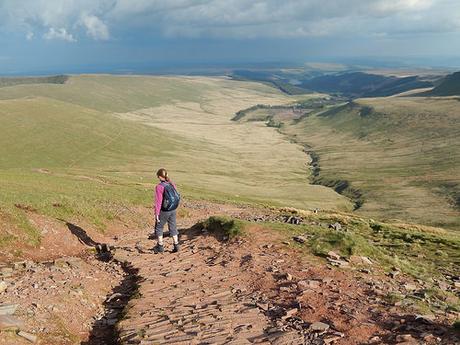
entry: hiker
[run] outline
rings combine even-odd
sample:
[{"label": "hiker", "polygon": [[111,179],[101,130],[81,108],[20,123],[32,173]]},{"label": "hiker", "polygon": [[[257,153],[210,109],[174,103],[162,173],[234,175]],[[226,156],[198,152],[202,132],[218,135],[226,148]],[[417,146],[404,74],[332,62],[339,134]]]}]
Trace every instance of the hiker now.
[{"label": "hiker", "polygon": [[168,177],[168,173],[163,167],[157,171],[157,176],[160,181],[155,190],[155,202],[154,206],[155,216],[155,231],[158,241],[156,247],[153,248],[155,252],[160,253],[164,252],[163,237],[163,228],[167,222],[170,235],[173,239],[173,252],[178,252],[179,250],[178,232],[176,222],[176,210],[179,205],[180,197],[175,185]]}]

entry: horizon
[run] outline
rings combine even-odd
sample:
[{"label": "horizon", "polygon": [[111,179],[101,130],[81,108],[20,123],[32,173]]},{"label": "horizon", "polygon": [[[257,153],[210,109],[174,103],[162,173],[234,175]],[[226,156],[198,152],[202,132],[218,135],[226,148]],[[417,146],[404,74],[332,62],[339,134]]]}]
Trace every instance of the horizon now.
[{"label": "horizon", "polygon": [[345,5],[339,1],[330,1],[327,6],[316,0],[290,0],[282,4],[269,0],[258,1],[253,3],[237,0],[232,3],[214,0],[192,1],[188,0],[172,1],[165,4],[142,0],[55,1],[51,0],[37,2],[30,0],[20,2],[5,0],[0,5],[0,41],[4,47],[0,55],[0,75],[78,74],[83,73],[119,73],[120,69],[132,73],[148,74],[177,69],[229,68],[233,66],[263,65],[302,66],[308,62],[342,63],[348,65],[363,64],[396,67],[460,69],[460,57],[456,49],[460,40],[460,4],[451,0],[378,0],[372,2],[357,0]]}]

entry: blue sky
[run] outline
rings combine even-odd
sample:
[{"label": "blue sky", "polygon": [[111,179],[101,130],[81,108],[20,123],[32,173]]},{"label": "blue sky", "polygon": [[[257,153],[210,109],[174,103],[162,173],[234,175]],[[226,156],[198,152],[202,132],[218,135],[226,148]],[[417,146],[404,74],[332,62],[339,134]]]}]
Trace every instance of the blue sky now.
[{"label": "blue sky", "polygon": [[298,63],[321,60],[372,57],[379,59],[398,57],[403,61],[424,58],[434,64],[454,60],[460,46],[460,0],[223,0],[0,0],[0,74],[12,73],[94,71],[128,69],[133,66],[166,66],[244,63],[248,62],[289,61]]}]

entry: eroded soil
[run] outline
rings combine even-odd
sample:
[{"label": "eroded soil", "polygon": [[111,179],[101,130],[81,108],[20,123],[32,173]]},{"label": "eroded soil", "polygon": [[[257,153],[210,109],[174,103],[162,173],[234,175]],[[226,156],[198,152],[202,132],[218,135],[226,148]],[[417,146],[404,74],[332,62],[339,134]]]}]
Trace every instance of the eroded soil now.
[{"label": "eroded soil", "polygon": [[[17,335],[18,328],[34,336],[39,344],[271,344],[459,344],[459,337],[447,325],[441,314],[430,320],[406,314],[395,305],[387,303],[381,295],[399,282],[388,283],[388,277],[373,275],[353,268],[341,269],[331,267],[324,260],[307,255],[288,243],[286,236],[255,223],[248,228],[246,237],[226,241],[218,234],[211,234],[193,225],[211,215],[227,215],[246,219],[268,212],[264,210],[204,202],[185,202],[180,213],[181,251],[173,254],[171,239],[166,238],[166,253],[158,254],[151,250],[155,242],[148,239],[152,224],[140,228],[127,224],[112,226],[105,236],[79,223],[46,219],[31,212],[30,219],[46,230],[39,255],[30,253],[29,261],[6,265],[0,270],[7,289],[0,294],[1,304],[18,304],[13,316],[15,324],[0,333],[0,344],[30,344],[29,340]],[[106,242],[112,249],[109,253],[96,253],[95,245]],[[139,214],[145,217],[150,210],[138,209]],[[27,256],[27,248],[22,248]]]}]

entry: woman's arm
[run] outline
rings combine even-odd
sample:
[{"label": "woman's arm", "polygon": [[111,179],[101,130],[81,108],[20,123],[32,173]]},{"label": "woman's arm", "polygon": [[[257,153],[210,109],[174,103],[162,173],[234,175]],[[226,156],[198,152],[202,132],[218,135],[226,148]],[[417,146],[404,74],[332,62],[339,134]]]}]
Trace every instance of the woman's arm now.
[{"label": "woman's arm", "polygon": [[157,216],[158,217],[160,213],[163,200],[164,185],[158,184],[155,189],[155,204],[154,208],[155,212],[155,216]]}]

